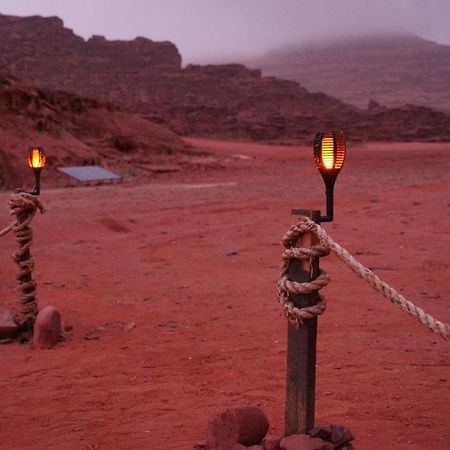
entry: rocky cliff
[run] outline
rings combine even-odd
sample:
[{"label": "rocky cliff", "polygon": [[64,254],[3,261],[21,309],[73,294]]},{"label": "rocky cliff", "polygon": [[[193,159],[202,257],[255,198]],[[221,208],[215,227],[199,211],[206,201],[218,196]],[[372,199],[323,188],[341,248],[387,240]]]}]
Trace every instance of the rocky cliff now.
[{"label": "rocky cliff", "polygon": [[399,140],[410,139],[437,140],[450,139],[450,116],[424,108],[406,107],[389,110],[381,106],[365,111],[322,93],[312,94],[296,82],[261,76],[261,72],[238,64],[181,67],[181,58],[175,46],[168,42],[157,43],[144,38],[138,38],[132,41],[110,41],[98,36],[85,41],[64,27],[60,19],[36,17],[21,18],[0,15],[0,68],[46,88],[70,90],[78,94],[122,104],[151,121],[167,126],[179,134],[232,138],[269,140],[310,139],[318,128],[342,128],[350,138]]},{"label": "rocky cliff", "polygon": [[86,41],[74,34],[72,30],[65,28],[61,19],[54,17],[43,18],[39,16],[21,17],[0,15],[0,67],[11,74],[49,88],[76,92],[82,95],[103,98],[110,101],[121,101],[132,106],[141,100],[146,101],[147,97],[139,88],[141,84],[147,84],[152,77],[181,69],[181,58],[175,46],[168,42],[156,42],[140,37],[130,41],[109,41],[100,36],[94,36]]},{"label": "rocky cliff", "polygon": [[170,166],[171,170],[180,170],[185,166],[192,168],[197,165],[199,159],[198,155],[193,155],[180,138],[170,131],[105,101],[94,100],[63,92],[55,92],[24,83],[12,76],[0,76],[0,189],[22,187],[33,188],[26,183],[32,183],[31,171],[26,164],[27,146],[40,145],[47,149],[51,149],[44,174],[44,182],[46,186],[66,186],[70,179],[56,171],[57,166],[99,164],[115,172],[130,176],[134,175],[147,177]]}]

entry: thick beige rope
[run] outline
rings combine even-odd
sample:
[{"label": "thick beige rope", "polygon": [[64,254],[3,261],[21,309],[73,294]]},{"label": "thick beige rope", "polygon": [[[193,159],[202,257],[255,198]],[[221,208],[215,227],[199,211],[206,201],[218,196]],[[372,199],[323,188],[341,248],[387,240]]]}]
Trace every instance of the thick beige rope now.
[{"label": "thick beige rope", "polygon": [[286,234],[283,239],[283,243],[286,248],[283,254],[283,261],[280,280],[278,282],[278,298],[284,310],[284,314],[293,326],[297,329],[304,321],[322,314],[326,309],[327,303],[325,297],[319,294],[319,300],[317,304],[307,307],[299,308],[294,305],[289,296],[290,293],[295,294],[308,294],[316,292],[329,283],[330,279],[326,272],[321,270],[317,278],[309,282],[302,283],[290,281],[288,277],[289,268],[289,264],[292,259],[306,260],[315,257],[325,256],[329,253],[329,249],[322,245],[316,245],[309,248],[303,248],[295,247],[297,240],[304,234],[310,231],[306,223],[300,223],[293,226]]},{"label": "thick beige rope", "polygon": [[[372,287],[411,316],[438,335],[446,340],[450,340],[450,326],[436,319],[422,309],[415,305],[382,280],[369,269],[365,267],[359,262],[346,250],[338,244],[327,234],[325,230],[307,217],[301,216],[299,224],[293,225],[282,241],[289,245],[294,245],[291,236],[297,234],[300,229],[302,233],[309,232],[315,234],[318,238],[321,246],[333,252],[354,272],[369,283]],[[285,276],[284,267],[287,264],[284,258],[279,286]],[[285,283],[281,285],[289,289],[289,285]],[[283,304],[281,297],[280,302]]]},{"label": "thick beige rope", "polygon": [[4,229],[0,231],[0,237],[4,236],[5,235],[10,231],[11,231],[13,226],[15,222],[12,223],[8,226],[4,228]]},{"label": "thick beige rope", "polygon": [[19,265],[19,273],[17,277],[19,282],[21,309],[19,320],[20,325],[24,328],[28,328],[32,327],[38,311],[36,299],[36,284],[32,277],[32,273],[34,266],[34,261],[30,253],[30,248],[32,240],[32,231],[29,225],[38,210],[42,213],[44,209],[37,196],[23,192],[12,194],[9,202],[11,209],[10,214],[17,216],[15,221],[0,232],[0,237],[12,230],[15,238],[19,245],[19,249],[12,254],[12,258]]}]

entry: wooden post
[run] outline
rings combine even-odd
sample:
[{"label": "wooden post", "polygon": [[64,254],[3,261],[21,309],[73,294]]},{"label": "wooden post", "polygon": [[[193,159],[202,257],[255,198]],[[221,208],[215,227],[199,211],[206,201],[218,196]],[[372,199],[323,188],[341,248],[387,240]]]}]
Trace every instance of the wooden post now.
[{"label": "wooden post", "polygon": [[[296,329],[288,322],[287,365],[287,378],[285,420],[285,436],[301,433],[306,434],[314,425],[315,403],[316,355],[317,318],[306,320],[300,328]],[[291,260],[289,267],[289,279],[298,282],[307,282],[317,277],[319,272],[319,263],[318,258],[312,258],[312,261]],[[318,302],[318,293],[312,294],[289,294],[294,305],[300,308],[313,305]],[[314,210],[292,210],[293,215],[303,215],[320,224],[320,211]],[[298,247],[310,247],[318,242],[314,235],[308,233],[302,236],[297,242]]]},{"label": "wooden post", "polygon": [[16,226],[13,230],[15,238],[19,245],[19,249],[13,254],[13,258],[19,267],[19,273],[16,278],[19,282],[19,288],[21,292],[20,298],[21,308],[18,321],[23,335],[31,335],[38,310],[35,292],[35,283],[32,277],[33,264],[29,247],[32,240],[32,231],[29,225],[30,217],[33,213],[32,209],[24,208],[14,213],[17,219]]}]

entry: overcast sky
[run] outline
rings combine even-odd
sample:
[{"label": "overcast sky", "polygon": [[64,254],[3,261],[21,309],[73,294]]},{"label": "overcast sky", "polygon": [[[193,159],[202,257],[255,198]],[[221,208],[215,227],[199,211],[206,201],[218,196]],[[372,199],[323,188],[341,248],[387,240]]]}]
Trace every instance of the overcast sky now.
[{"label": "overcast sky", "polygon": [[46,16],[56,15],[62,18],[67,27],[73,29],[75,33],[87,39],[94,34],[103,35],[110,39],[132,39],[137,36],[144,36],[154,40],[169,40],[175,43],[182,54],[183,62],[202,62],[239,59],[256,55],[268,50],[293,43],[350,34],[381,32],[410,32],[441,43],[450,44],[450,0],[0,0],[0,13],[23,16],[36,14]]}]

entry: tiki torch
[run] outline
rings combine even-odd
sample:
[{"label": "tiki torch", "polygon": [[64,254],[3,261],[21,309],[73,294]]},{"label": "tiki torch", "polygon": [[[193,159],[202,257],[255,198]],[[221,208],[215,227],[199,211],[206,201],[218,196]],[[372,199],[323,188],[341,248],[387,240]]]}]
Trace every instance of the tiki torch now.
[{"label": "tiki torch", "polygon": [[46,159],[45,153],[41,147],[31,147],[28,152],[28,165],[32,170],[34,174],[35,178],[35,185],[34,189],[29,193],[35,195],[40,195],[40,177],[42,169],[45,167]]},{"label": "tiki torch", "polygon": [[344,136],[342,131],[323,131],[316,134],[314,145],[314,158],[318,169],[324,181],[326,189],[326,215],[320,217],[320,222],[331,222],[333,219],[334,187],[336,179],[343,165],[346,154],[346,146]]}]

